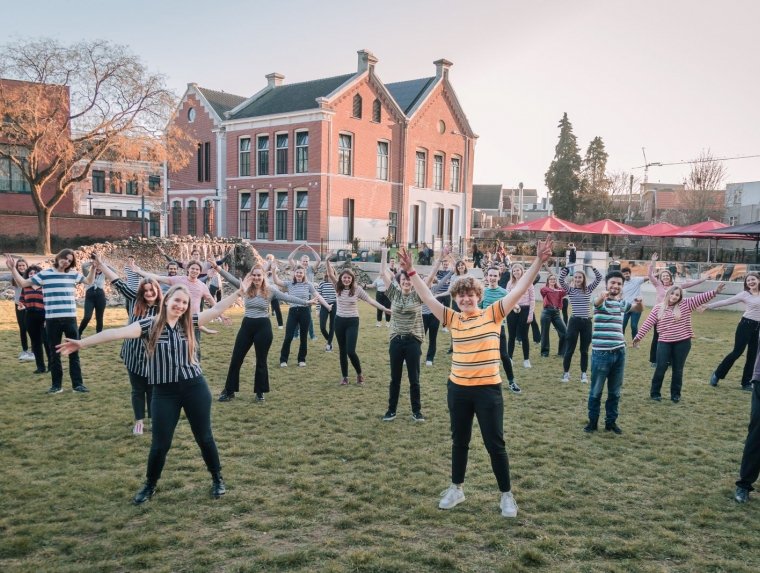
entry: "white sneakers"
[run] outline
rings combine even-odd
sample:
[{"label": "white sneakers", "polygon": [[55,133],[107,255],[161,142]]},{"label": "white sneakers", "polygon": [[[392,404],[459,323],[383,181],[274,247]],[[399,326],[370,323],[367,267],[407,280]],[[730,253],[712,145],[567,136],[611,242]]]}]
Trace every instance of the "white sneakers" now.
[{"label": "white sneakers", "polygon": [[284,368],[288,366],[287,362],[281,362],[280,365],[281,368]]},{"label": "white sneakers", "polygon": [[298,366],[301,367],[306,367],[306,362],[302,361],[298,363]]},{"label": "white sneakers", "polygon": [[588,378],[587,373],[583,372],[581,375],[581,382],[585,384],[586,383],[588,383]]},{"label": "white sneakers", "polygon": [[428,366],[432,366],[433,364],[433,362],[429,360],[426,360],[425,365]]},{"label": "white sneakers", "polygon": [[377,322],[376,327],[379,328],[382,326],[382,322]]},{"label": "white sneakers", "polygon": [[441,499],[439,503],[439,509],[451,509],[465,500],[465,497],[462,488],[452,484],[445,490],[441,494]]},{"label": "white sneakers", "polygon": [[35,359],[34,355],[32,352],[28,351],[23,351],[19,354],[18,359],[20,361],[34,361]]},{"label": "white sneakers", "polygon": [[568,383],[570,380],[570,376],[569,372],[565,372],[562,377],[561,382],[566,383]]},{"label": "white sneakers", "polygon": [[331,344],[326,344],[325,347],[325,351],[328,352],[332,352],[333,349]]},{"label": "white sneakers", "polygon": [[517,516],[517,511],[518,507],[511,492],[503,492],[501,495],[500,505],[501,513],[503,517],[514,518]]},{"label": "white sneakers", "polygon": [[523,364],[524,368],[528,369],[533,367],[532,366],[530,360],[524,360]]}]

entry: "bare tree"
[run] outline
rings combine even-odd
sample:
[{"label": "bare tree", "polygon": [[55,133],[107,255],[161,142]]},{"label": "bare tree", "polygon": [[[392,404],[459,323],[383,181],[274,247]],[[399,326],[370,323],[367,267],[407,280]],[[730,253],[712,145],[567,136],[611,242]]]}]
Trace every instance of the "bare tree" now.
[{"label": "bare tree", "polygon": [[684,191],[680,192],[679,204],[683,206],[682,212],[685,225],[704,221],[708,219],[722,220],[725,210],[724,194],[720,189],[727,175],[727,170],[722,162],[715,159],[708,148],[700,152],[699,156],[691,162],[689,173],[684,182]]},{"label": "bare tree", "polygon": [[37,213],[38,229],[37,253],[50,253],[50,214],[76,183],[86,179],[94,162],[98,160],[163,162],[171,158],[174,167],[185,164],[189,159],[184,135],[173,128],[166,128],[177,103],[175,95],[166,88],[164,76],[149,72],[139,60],[124,47],[100,40],[64,45],[53,39],[17,41],[0,46],[0,77],[15,81],[0,80],[0,158],[8,158],[13,169],[20,173],[28,184]]}]

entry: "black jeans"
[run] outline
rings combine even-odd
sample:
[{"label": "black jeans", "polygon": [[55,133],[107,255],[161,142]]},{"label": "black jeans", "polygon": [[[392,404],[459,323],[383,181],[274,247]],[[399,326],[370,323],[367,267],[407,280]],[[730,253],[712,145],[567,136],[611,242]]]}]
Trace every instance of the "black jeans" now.
[{"label": "black jeans", "polygon": [[499,351],[501,360],[507,376],[507,378],[510,383],[514,381],[514,374],[511,361],[507,349],[507,338],[504,324],[502,323],[500,331]]},{"label": "black jeans", "polygon": [[507,318],[507,326],[509,335],[508,348],[508,353],[511,359],[513,357],[516,337],[520,338],[522,342],[522,349],[524,361],[530,359],[530,343],[528,334],[529,328],[527,321],[530,309],[529,305],[520,305],[520,313],[509,312]]},{"label": "black jeans", "polygon": [[348,377],[348,361],[349,359],[358,376],[362,373],[360,361],[356,351],[356,346],[358,338],[359,326],[359,317],[346,317],[336,316],[335,321],[335,334],[339,347],[339,356],[341,372],[343,378]]},{"label": "black jeans", "polygon": [[254,374],[254,393],[269,393],[269,382],[267,362],[268,355],[273,339],[271,320],[267,318],[252,318],[244,317],[237,335],[233,349],[225,385],[225,392],[239,392],[240,371],[246,356],[253,344],[255,353],[256,363]]},{"label": "black jeans", "polygon": [[[64,334],[68,339],[79,340],[79,334],[75,317],[68,317],[64,318],[52,318],[46,320],[46,328],[51,351],[49,364],[53,387],[60,388],[62,385],[63,373],[61,359],[61,355],[56,351],[56,347],[60,344]],[[69,368],[69,372],[73,388],[83,384],[80,362],[78,352],[73,352],[68,356]]]},{"label": "black jeans", "polygon": [[530,329],[532,333],[533,339],[533,343],[540,344],[542,339],[541,336],[541,331],[540,326],[535,316],[533,320],[530,324]]},{"label": "black jeans", "polygon": [[421,411],[420,374],[421,342],[413,336],[409,335],[396,336],[390,341],[389,348],[391,377],[388,410],[395,413],[398,404],[404,361],[406,363],[410,386],[410,400],[413,413]]},{"label": "black jeans", "polygon": [[745,488],[751,491],[760,474],[760,381],[754,381],[752,395],[750,419],[747,437],[745,443],[740,469],[740,478],[736,483],[737,486]]},{"label": "black jeans", "polygon": [[563,321],[567,326],[568,322],[568,312],[569,302],[567,297],[566,297],[562,299],[562,313]]},{"label": "black jeans", "polygon": [[45,370],[45,361],[44,357],[46,354],[48,363],[50,363],[51,358],[49,345],[45,328],[45,316],[44,311],[26,309],[26,329],[29,335],[31,342],[31,349],[34,354],[36,365],[38,370]]},{"label": "black jeans", "polygon": [[299,341],[299,348],[297,358],[298,362],[305,362],[307,354],[308,334],[308,330],[311,316],[309,307],[291,307],[288,314],[286,325],[285,335],[281,349],[280,356],[280,363],[287,363],[294,334],[298,328],[300,334]]},{"label": "black jeans", "polygon": [[592,331],[592,322],[590,318],[582,318],[571,315],[567,328],[565,340],[565,352],[563,360],[563,364],[564,372],[569,372],[573,355],[580,336],[581,372],[586,373],[588,368],[588,350],[591,343]]},{"label": "black jeans", "polygon": [[558,355],[564,355],[564,346],[566,331],[566,327],[560,315],[560,309],[547,307],[542,310],[541,319],[541,355],[548,355],[550,352],[550,325],[553,325],[559,337],[558,350]]},{"label": "black jeans", "polygon": [[511,491],[509,464],[503,433],[503,399],[501,385],[465,386],[455,384],[449,380],[447,386],[447,399],[450,418],[452,438],[452,464],[451,481],[455,484],[463,484],[465,477],[472,431],[473,418],[477,417],[483,441],[490,457],[492,469],[501,492]]},{"label": "black jeans", "polygon": [[147,411],[147,417],[151,418],[151,404],[153,389],[153,385],[149,384],[148,378],[128,371],[130,383],[132,388],[131,395],[131,399],[135,420],[143,420]]},{"label": "black jeans", "polygon": [[100,333],[103,329],[103,323],[104,313],[106,306],[106,299],[104,290],[94,287],[86,290],[85,297],[84,316],[79,326],[79,332],[80,338],[90,321],[94,310],[96,318],[96,332]]},{"label": "black jeans", "polygon": [[428,346],[426,356],[426,361],[434,361],[437,349],[437,336],[440,325],[440,321],[431,313],[422,315],[423,319],[424,330],[428,340]]},{"label": "black jeans", "polygon": [[657,363],[657,358],[659,337],[659,333],[656,324],[653,329],[653,336],[650,346],[649,363]]},{"label": "black jeans", "polygon": [[20,310],[16,305],[15,309],[16,317],[20,333],[20,339],[23,352],[27,352],[29,348],[27,334],[26,313],[26,309]]},{"label": "black jeans", "polygon": [[328,344],[332,346],[334,334],[334,323],[337,310],[337,304],[333,303],[330,312],[324,306],[320,306],[320,313],[319,317],[320,321],[320,330],[322,335]]},{"label": "black jeans", "polygon": [[218,452],[212,433],[210,416],[212,396],[204,378],[201,376],[194,379],[177,382],[154,385],[151,405],[152,421],[152,441],[148,461],[146,476],[148,483],[155,484],[161,476],[167,454],[171,446],[174,432],[182,409],[184,411],[197,444],[208,469],[213,474],[221,470]]},{"label": "black jeans", "polygon": [[650,394],[651,397],[659,397],[664,377],[669,365],[672,367],[671,390],[670,389],[671,398],[680,398],[683,379],[683,374],[685,363],[691,347],[691,340],[688,339],[672,343],[664,342],[658,342],[656,361],[656,368],[652,380]]},{"label": "black jeans", "polygon": [[[386,295],[385,292],[376,292],[376,301],[385,307],[390,309],[391,302]],[[382,322],[384,315],[386,322],[390,322],[391,316],[385,312],[378,309],[376,309],[377,322]]]},{"label": "black jeans", "polygon": [[281,308],[279,299],[273,298],[271,301],[271,308],[276,317],[277,323],[279,327],[283,327],[283,320]]},{"label": "black jeans", "polygon": [[758,334],[760,330],[760,322],[745,318],[741,318],[736,329],[734,347],[732,351],[724,358],[715,371],[716,376],[719,380],[725,378],[736,360],[741,356],[745,349],[747,350],[746,358],[741,381],[742,387],[747,387],[751,383],[752,377],[752,373],[758,348]]}]

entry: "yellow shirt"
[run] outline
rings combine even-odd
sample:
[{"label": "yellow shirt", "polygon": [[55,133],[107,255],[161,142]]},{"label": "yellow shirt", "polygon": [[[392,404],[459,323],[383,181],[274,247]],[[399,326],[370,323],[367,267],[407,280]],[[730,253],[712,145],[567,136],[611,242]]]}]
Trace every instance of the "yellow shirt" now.
[{"label": "yellow shirt", "polygon": [[449,308],[444,308],[443,325],[450,329],[453,343],[453,352],[450,379],[453,383],[465,386],[492,385],[501,383],[499,367],[501,363],[499,347],[501,324],[506,315],[501,299],[484,309],[479,309],[471,314],[456,312]]}]

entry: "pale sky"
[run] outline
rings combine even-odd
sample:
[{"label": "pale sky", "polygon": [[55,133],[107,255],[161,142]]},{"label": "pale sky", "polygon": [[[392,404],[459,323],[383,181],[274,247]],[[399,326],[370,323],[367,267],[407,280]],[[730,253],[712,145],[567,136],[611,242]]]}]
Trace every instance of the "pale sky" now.
[{"label": "pale sky", "polygon": [[[180,96],[189,82],[247,97],[265,86],[265,73],[283,72],[286,84],[356,71],[356,50],[369,49],[379,58],[377,74],[385,83],[434,75],[433,61],[443,57],[455,63],[449,75],[474,131],[480,136],[476,147],[474,182],[537,188],[545,194],[544,174],[554,155],[560,117],[567,111],[583,154],[593,136],[601,136],[607,146],[610,170],[629,170],[644,163],[641,148],[645,146],[649,162],[675,162],[694,158],[706,147],[717,157],[760,155],[760,53],[757,27],[760,20],[760,2],[754,0],[389,0],[369,2],[364,0],[131,0],[127,3],[110,0],[40,0],[30,3],[0,0],[4,34],[7,39],[49,36],[65,42],[101,38],[130,46],[151,70],[166,74],[170,86]],[[760,158],[727,161],[728,182],[760,180]],[[688,173],[688,166],[650,168],[649,181],[680,183]],[[643,169],[632,172],[643,178]]]}]

